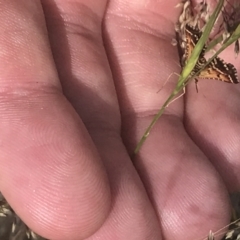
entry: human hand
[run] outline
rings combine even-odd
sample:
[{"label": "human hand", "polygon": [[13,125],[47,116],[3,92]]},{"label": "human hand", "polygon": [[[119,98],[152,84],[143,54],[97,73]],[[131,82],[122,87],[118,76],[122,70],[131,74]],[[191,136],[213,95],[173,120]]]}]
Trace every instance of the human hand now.
[{"label": "human hand", "polygon": [[167,239],[199,239],[207,234],[210,229],[215,230],[225,225],[229,219],[229,208],[226,187],[231,190],[239,189],[239,160],[240,143],[239,104],[239,86],[208,80],[199,81],[199,93],[196,93],[194,84],[190,84],[187,93],[169,106],[154,128],[137,156],[131,162],[130,155],[154,115],[176,84],[177,78],[173,76],[159,93],[158,91],[172,72],[179,72],[177,49],[171,45],[171,40],[174,36],[174,26],[180,10],[174,8],[178,1],[103,1],[84,1],[44,0],[40,1],[22,0],[1,1],[0,76],[1,92],[0,109],[1,147],[0,190],[19,216],[35,231],[46,238],[60,240],[77,239],[110,239],[152,240]]}]

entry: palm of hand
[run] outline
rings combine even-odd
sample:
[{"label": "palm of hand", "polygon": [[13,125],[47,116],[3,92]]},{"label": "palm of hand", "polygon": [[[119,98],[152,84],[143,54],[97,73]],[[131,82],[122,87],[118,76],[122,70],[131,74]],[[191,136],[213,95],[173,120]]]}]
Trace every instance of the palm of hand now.
[{"label": "palm of hand", "polygon": [[[176,78],[172,78],[159,93],[158,91],[172,72],[179,72],[177,50],[170,43],[174,33],[173,24],[177,19],[176,1],[108,1],[56,1],[42,0],[47,27],[46,31],[41,6],[35,2],[25,1],[22,7],[20,2],[11,0],[3,4],[3,9],[11,9],[0,14],[2,31],[6,31],[0,42],[5,54],[1,55],[2,68],[2,81],[5,80],[2,95],[2,106],[0,113],[4,117],[1,130],[3,142],[1,165],[1,191],[16,211],[33,230],[49,239],[145,239],[198,239],[207,234],[210,229],[215,230],[226,224],[229,218],[229,211],[226,187],[231,191],[239,188],[238,165],[240,129],[238,105],[239,87],[214,81],[201,81],[198,95],[191,83],[185,96],[170,105],[151,133],[138,156],[134,158],[134,166],[129,156],[154,115],[168,95],[176,82]],[[16,19],[29,19],[20,23]],[[10,27],[8,21],[15,22]],[[46,32],[51,40],[49,44]]]}]

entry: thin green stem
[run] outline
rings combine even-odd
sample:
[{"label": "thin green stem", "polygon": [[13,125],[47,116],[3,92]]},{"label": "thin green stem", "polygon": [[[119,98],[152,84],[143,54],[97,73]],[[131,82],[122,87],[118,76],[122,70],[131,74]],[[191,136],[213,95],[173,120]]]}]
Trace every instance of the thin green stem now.
[{"label": "thin green stem", "polygon": [[192,78],[197,77],[197,76],[202,70],[203,69],[216,57],[224,50],[230,45],[236,41],[236,40],[240,38],[240,23],[239,25],[235,31],[231,36],[231,37],[226,40],[219,50],[217,50],[215,54],[210,58],[208,60],[202,67],[201,69],[192,76]]},{"label": "thin green stem", "polygon": [[193,50],[189,59],[185,66],[182,70],[181,74],[182,78],[179,83],[181,85],[187,80],[189,76],[192,72],[198,60],[203,48],[204,47],[206,42],[209,37],[211,31],[220,12],[223,6],[224,0],[219,0],[219,2],[217,6],[206,25],[203,33]]},{"label": "thin green stem", "polygon": [[188,61],[184,67],[182,71],[177,84],[175,88],[157,113],[148,127],[144,133],[142,137],[138,143],[134,151],[134,154],[137,154],[145,141],[147,138],[150,132],[158,120],[162,115],[164,111],[168,106],[174,98],[190,81],[193,77],[189,78],[189,77],[193,70],[198,60],[204,46],[207,40],[217,18],[222,8],[224,0],[220,0],[216,8],[210,18],[201,37],[198,42],[194,48],[190,57]]},{"label": "thin green stem", "polygon": [[162,115],[164,111],[173,100],[175,96],[179,93],[180,90],[184,88],[184,86],[178,87],[180,86],[176,86],[176,87],[172,92],[168,98],[164,103],[161,108],[158,112],[154,117],[151,123],[146,130],[138,143],[134,151],[134,154],[137,154],[143,144],[148,136],[151,130],[158,120]]}]

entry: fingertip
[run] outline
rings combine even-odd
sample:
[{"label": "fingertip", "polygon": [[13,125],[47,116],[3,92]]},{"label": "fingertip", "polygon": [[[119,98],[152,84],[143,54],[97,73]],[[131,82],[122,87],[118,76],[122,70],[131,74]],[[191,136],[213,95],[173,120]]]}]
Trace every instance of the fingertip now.
[{"label": "fingertip", "polygon": [[[49,239],[67,240],[68,239],[84,239],[97,231],[104,222],[108,215],[111,206],[110,189],[106,172],[98,153],[87,131],[75,112],[66,101],[56,100],[50,100],[53,104],[49,107],[49,99],[45,102],[39,103],[39,95],[38,102],[36,106],[32,100],[32,108],[25,111],[14,104],[13,110],[10,106],[5,114],[7,120],[0,123],[6,127],[2,129],[2,140],[4,144],[1,149],[0,189],[14,210],[29,227],[38,234]],[[14,116],[18,116],[21,121],[16,120]],[[43,111],[39,111],[39,104],[40,104]],[[12,114],[14,109],[18,110],[15,114]]]}]

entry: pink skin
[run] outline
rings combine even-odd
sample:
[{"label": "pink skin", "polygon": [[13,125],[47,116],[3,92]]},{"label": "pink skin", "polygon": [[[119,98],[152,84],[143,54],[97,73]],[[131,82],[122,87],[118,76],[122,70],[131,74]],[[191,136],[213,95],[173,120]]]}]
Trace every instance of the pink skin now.
[{"label": "pink skin", "polygon": [[[195,240],[203,238],[210,230],[216,230],[228,223],[230,214],[227,190],[239,190],[240,176],[240,123],[240,86],[211,80],[199,80],[199,93],[196,92],[194,83],[190,83],[184,96],[171,104],[152,131],[138,156],[131,162],[130,155],[149,123],[176,83],[177,77],[173,75],[162,90],[163,84],[172,72],[179,72],[177,48],[171,45],[171,40],[174,36],[174,25],[179,14],[179,9],[174,8],[178,0],[159,1],[155,0],[68,0],[9,0],[0,2],[0,92],[0,147],[0,190],[20,217],[37,233],[52,240],[157,240],[162,239]],[[237,66],[232,48],[223,56]]]}]

